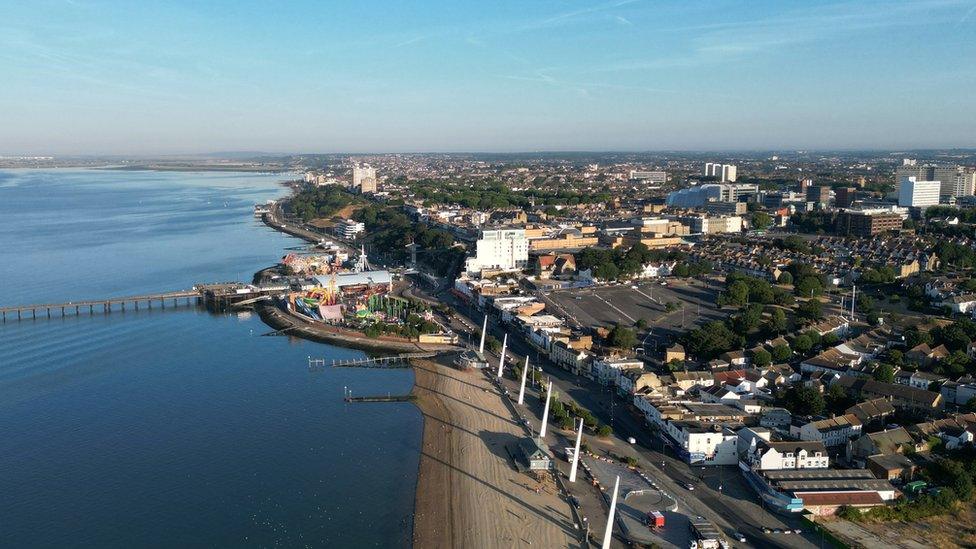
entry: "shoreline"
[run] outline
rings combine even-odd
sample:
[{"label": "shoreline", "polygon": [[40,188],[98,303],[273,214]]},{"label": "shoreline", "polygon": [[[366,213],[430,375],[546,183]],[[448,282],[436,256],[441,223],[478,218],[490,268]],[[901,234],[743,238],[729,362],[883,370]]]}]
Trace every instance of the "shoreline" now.
[{"label": "shoreline", "polygon": [[524,428],[512,415],[497,387],[480,370],[457,370],[441,359],[411,359],[415,377],[412,397],[423,418],[423,431],[414,507],[413,542],[414,547],[444,547],[487,548],[525,546],[552,547],[580,547],[578,532],[568,501],[564,500],[551,479],[540,482],[532,476],[516,470],[510,453],[525,436]]},{"label": "shoreline", "polygon": [[321,343],[367,351],[390,351],[404,353],[418,352],[431,353],[443,353],[460,351],[461,347],[451,345],[429,344],[422,344],[415,342],[390,340],[383,337],[370,338],[355,332],[341,331],[319,323],[311,323],[287,314],[276,307],[265,303],[257,303],[254,309],[264,323],[273,329],[282,331],[286,334]]}]

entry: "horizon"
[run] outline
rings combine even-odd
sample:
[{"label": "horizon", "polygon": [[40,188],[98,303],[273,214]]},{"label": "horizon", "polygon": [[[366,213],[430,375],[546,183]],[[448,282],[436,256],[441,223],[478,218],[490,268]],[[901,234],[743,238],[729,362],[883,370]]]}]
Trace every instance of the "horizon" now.
[{"label": "horizon", "polygon": [[[258,151],[269,154],[461,154],[839,151],[914,151],[976,148],[976,104],[969,95],[976,82],[976,46],[971,39],[976,0],[788,2],[704,2],[658,5],[638,0],[474,4],[437,1],[419,6],[382,2],[353,6],[326,6],[302,2],[270,9],[256,2],[213,7],[188,3],[134,7],[119,3],[79,0],[12,6],[0,28],[0,69],[7,83],[0,91],[0,156],[144,156],[211,155],[221,151]],[[938,29],[929,35],[915,32],[918,28]]]}]

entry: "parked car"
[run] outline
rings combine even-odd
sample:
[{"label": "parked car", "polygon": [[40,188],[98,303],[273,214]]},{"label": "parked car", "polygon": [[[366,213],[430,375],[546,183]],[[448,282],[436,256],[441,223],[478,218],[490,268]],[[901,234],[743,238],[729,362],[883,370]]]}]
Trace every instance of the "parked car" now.
[{"label": "parked car", "polygon": [[690,483],[686,483],[685,486],[686,489],[690,491],[692,491],[695,489],[694,484]]},{"label": "parked car", "polygon": [[744,534],[738,531],[734,531],[730,533],[730,537],[736,541],[742,543],[746,542],[746,538]]}]

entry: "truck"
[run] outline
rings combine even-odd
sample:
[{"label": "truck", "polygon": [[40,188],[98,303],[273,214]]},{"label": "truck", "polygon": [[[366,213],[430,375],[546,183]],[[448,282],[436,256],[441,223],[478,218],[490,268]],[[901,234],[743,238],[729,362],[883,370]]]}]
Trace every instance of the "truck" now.
[{"label": "truck", "polygon": [[665,518],[663,514],[659,511],[652,511],[647,514],[647,520],[648,526],[655,528],[663,528],[665,525]]},{"label": "truck", "polygon": [[702,517],[691,518],[689,523],[689,527],[694,546],[698,549],[719,549],[722,545],[722,539],[717,527]]}]

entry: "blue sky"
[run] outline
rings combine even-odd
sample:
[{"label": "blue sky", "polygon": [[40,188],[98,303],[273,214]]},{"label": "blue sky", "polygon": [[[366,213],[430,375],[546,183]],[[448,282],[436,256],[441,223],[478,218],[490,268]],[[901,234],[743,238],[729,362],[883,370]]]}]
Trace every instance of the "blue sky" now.
[{"label": "blue sky", "polygon": [[937,0],[832,2],[690,1],[403,1],[227,2],[107,2],[79,0],[17,2],[0,0],[0,154],[148,154],[244,150],[326,152],[406,151],[695,150],[976,147],[976,0]]}]

